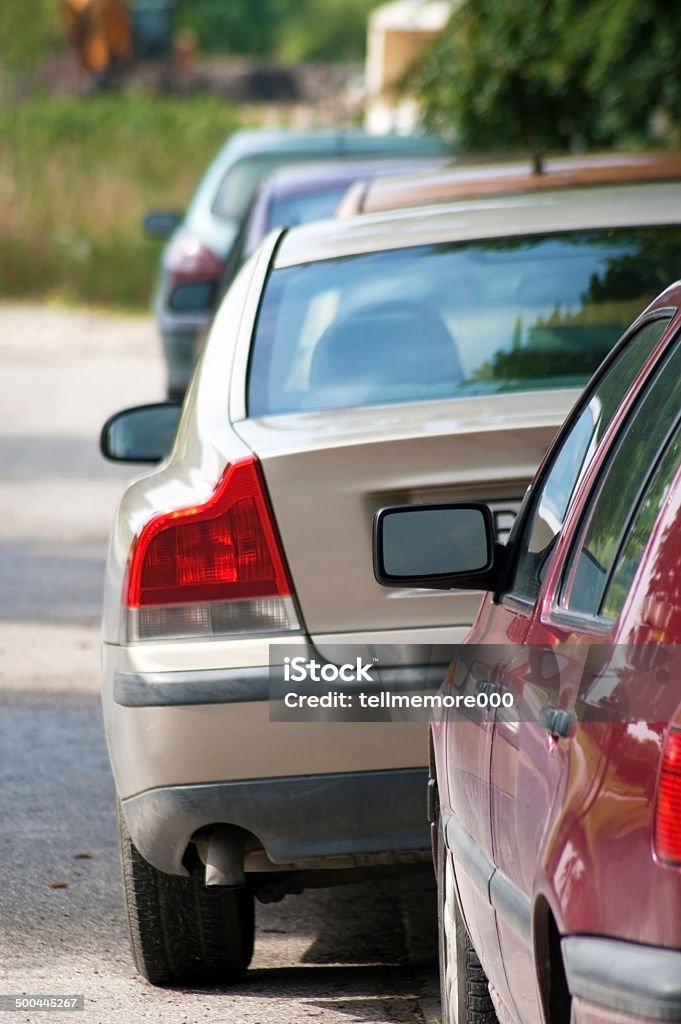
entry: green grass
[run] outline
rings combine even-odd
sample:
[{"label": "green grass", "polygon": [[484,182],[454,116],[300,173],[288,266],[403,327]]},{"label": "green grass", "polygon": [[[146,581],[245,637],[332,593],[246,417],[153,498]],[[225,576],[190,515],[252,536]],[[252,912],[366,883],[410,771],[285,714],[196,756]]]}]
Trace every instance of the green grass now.
[{"label": "green grass", "polygon": [[215,97],[199,96],[188,98],[149,96],[98,95],[57,99],[37,98],[9,108],[0,106],[0,297],[48,298],[75,303],[89,303],[134,309],[148,307],[161,245],[145,238],[140,229],[141,216],[150,208],[183,208],[213,154],[239,122],[233,107]]}]

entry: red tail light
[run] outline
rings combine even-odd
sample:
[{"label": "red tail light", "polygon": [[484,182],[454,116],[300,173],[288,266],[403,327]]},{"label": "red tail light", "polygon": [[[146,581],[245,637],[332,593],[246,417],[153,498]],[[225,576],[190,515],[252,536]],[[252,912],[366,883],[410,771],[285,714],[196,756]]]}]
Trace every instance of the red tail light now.
[{"label": "red tail light", "polygon": [[171,243],[165,257],[166,267],[172,279],[177,281],[216,280],[220,278],[224,268],[224,260],[209,248],[196,236],[188,232],[182,232],[175,237]]},{"label": "red tail light", "polygon": [[655,849],[659,858],[666,862],[681,865],[681,724],[674,724],[670,728],[666,738],[658,789],[655,819]]},{"label": "red tail light", "polygon": [[206,503],[161,514],[145,525],[133,547],[129,563],[126,598],[129,613],[129,639],[185,635],[199,635],[299,628],[292,605],[289,579],[255,456],[229,464],[216,490]]},{"label": "red tail light", "polygon": [[167,277],[165,302],[173,312],[187,314],[207,314],[215,305],[218,295],[219,284],[224,272],[225,261],[190,233],[183,232],[172,241],[165,258]]}]

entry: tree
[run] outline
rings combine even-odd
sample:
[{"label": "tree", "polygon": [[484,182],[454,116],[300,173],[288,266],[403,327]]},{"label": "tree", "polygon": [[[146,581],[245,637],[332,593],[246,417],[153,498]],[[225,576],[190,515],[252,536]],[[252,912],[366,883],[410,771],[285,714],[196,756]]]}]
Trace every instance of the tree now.
[{"label": "tree", "polygon": [[678,56],[681,45],[681,22],[677,6],[664,0],[589,0],[568,24],[563,48],[569,60],[579,53],[585,70],[585,85],[597,109],[600,131],[605,137],[618,141],[645,141],[656,135],[666,122],[668,131],[675,126],[677,136],[681,119],[681,79],[678,68]]},{"label": "tree", "polygon": [[427,124],[434,129],[455,134],[464,148],[498,150],[528,148],[538,171],[546,149],[566,146],[577,138],[591,141],[590,124],[579,53],[567,60],[562,58],[562,42],[566,29],[566,4],[553,0],[464,0],[453,14],[442,38],[436,42],[417,75]]},{"label": "tree", "polygon": [[177,27],[192,29],[196,34],[200,50],[204,52],[245,54],[269,57],[278,56],[288,60],[342,60],[362,57],[366,38],[366,21],[368,12],[378,0],[178,0],[175,19]]},{"label": "tree", "polygon": [[189,28],[196,33],[200,51],[207,53],[223,53],[250,54],[258,56],[270,55],[278,37],[282,11],[288,0],[186,0],[181,0],[176,9],[175,22],[178,28]]},{"label": "tree", "polygon": [[514,0],[463,0],[455,10],[444,34],[434,45],[414,76],[428,127],[455,135],[463,148],[477,150],[529,149],[537,171],[547,150],[644,140],[650,132],[651,115],[660,109],[677,122],[681,121],[681,82],[675,62],[681,43],[681,20],[667,0]]},{"label": "tree", "polygon": [[294,0],[290,7],[291,14],[282,30],[279,43],[279,52],[285,59],[323,61],[361,60],[365,53],[368,14],[377,4],[378,0]]}]

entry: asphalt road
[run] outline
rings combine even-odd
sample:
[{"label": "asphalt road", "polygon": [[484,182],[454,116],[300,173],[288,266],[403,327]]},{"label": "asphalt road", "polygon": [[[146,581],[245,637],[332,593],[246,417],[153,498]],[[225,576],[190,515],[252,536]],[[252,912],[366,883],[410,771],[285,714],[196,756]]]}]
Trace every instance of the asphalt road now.
[{"label": "asphalt road", "polygon": [[[257,909],[256,957],[247,977],[236,989],[155,990],[136,975],[128,950],[115,833],[113,790],[100,716],[98,692],[98,617],[106,539],[116,500],[129,473],[100,459],[96,439],[101,422],[118,407],[162,398],[162,368],[153,329],[149,320],[33,306],[0,305],[0,778],[0,1023],[75,1020],[87,1024],[142,1021],[222,1024],[295,1024],[312,1018],[321,1024],[434,1021],[438,1015],[434,903],[431,879],[346,887],[310,893]],[[85,1011],[71,1016],[50,1011],[4,1011],[3,995],[85,995]]]}]

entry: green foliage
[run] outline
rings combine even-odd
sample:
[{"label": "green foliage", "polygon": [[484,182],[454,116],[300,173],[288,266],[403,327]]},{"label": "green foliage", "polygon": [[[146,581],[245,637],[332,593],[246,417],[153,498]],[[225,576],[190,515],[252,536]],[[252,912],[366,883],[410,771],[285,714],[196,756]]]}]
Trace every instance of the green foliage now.
[{"label": "green foliage", "polygon": [[366,44],[368,12],[378,5],[376,0],[300,0],[291,4],[291,12],[282,28],[277,50],[286,60],[297,61],[307,60],[322,61],[358,60],[363,58]]},{"label": "green foliage", "polygon": [[223,101],[209,97],[180,99],[161,97],[100,95],[56,100],[35,99],[14,108],[0,106],[0,262],[0,292],[6,296],[54,296],[73,301],[136,307],[147,307],[155,276],[159,246],[143,237],[139,219],[148,208],[183,208],[212,155],[237,124],[233,110]]},{"label": "green foliage", "polygon": [[196,35],[200,51],[204,53],[226,52],[281,58],[292,61],[360,59],[364,54],[367,14],[376,4],[376,0],[228,0],[178,0],[174,22],[177,28],[190,28]]},{"label": "green foliage", "polygon": [[0,97],[27,71],[39,60],[55,49],[63,48],[65,37],[65,26],[60,16],[59,4],[52,0],[0,0]]},{"label": "green foliage", "polygon": [[538,165],[547,150],[647,140],[652,115],[662,108],[677,124],[681,122],[681,81],[676,64],[681,41],[681,22],[674,7],[663,0],[513,0],[462,0],[444,32],[411,78],[423,100],[425,121],[429,127],[456,136],[464,148],[475,150],[528,149]]},{"label": "green foliage", "polygon": [[592,126],[582,78],[583,67],[579,53],[564,59],[562,43],[568,21],[567,3],[556,0],[515,0],[511,5],[504,0],[465,0],[455,11],[441,39],[433,46],[416,76],[429,127],[456,135],[464,148],[483,150],[528,149],[538,159],[549,148],[564,147],[576,136],[591,142]]},{"label": "green foliage", "polygon": [[598,116],[604,134],[615,139],[646,139],[651,133],[651,119],[657,114],[667,117],[678,127],[681,123],[681,80],[678,69],[678,56],[681,45],[681,23],[677,6],[664,0],[590,0],[582,3],[580,12],[572,21],[565,42],[565,50],[569,57],[580,53],[585,70],[586,87],[598,108]]},{"label": "green foliage", "polygon": [[271,53],[277,39],[282,11],[288,0],[197,0],[180,0],[176,7],[175,20],[176,28],[190,28],[196,35],[200,51],[204,53],[220,53],[229,52],[238,54],[267,55]]}]

